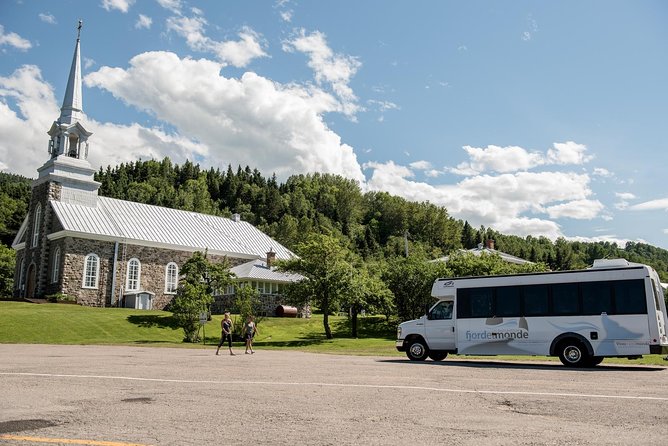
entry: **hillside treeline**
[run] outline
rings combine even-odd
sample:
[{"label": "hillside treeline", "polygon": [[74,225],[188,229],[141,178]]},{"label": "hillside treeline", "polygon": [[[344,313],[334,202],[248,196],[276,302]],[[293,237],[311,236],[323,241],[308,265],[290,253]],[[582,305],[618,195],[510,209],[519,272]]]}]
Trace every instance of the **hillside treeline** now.
[{"label": "hillside treeline", "polygon": [[[462,248],[472,248],[489,239],[494,240],[496,249],[532,261],[545,263],[553,270],[575,269],[588,266],[597,258],[625,258],[634,262],[650,264],[658,271],[664,281],[668,281],[668,250],[641,243],[628,243],[624,248],[609,242],[574,242],[563,239],[552,241],[544,237],[521,237],[499,233],[492,228],[472,227],[468,222],[452,218],[445,208],[426,202],[412,202],[384,192],[362,192],[357,182],[337,175],[325,174],[293,175],[280,185],[275,177],[266,178],[256,169],[236,167],[202,169],[199,165],[188,161],[178,166],[166,158],[161,161],[138,161],[98,170],[95,179],[101,183],[100,194],[109,197],[229,217],[235,212],[291,249],[312,232],[336,237],[363,259],[378,261],[408,254],[429,259],[445,255]],[[30,180],[19,176],[0,173],[0,234],[5,247],[10,244],[25,215],[30,194]]]}]

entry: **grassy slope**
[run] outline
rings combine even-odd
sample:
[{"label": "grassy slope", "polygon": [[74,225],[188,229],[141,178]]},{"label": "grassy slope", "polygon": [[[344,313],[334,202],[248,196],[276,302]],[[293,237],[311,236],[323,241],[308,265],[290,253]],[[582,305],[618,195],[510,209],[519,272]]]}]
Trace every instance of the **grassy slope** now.
[{"label": "grassy slope", "polygon": [[[205,325],[206,345],[183,344],[183,331],[173,325],[169,312],[106,308],[94,308],[63,304],[35,304],[16,302],[0,301],[0,343],[85,344],[115,344],[202,348],[211,348],[219,341],[221,316],[215,316]],[[257,348],[285,348],[311,352],[389,356],[404,356],[394,348],[395,325],[386,323],[382,317],[372,317],[360,318],[359,339],[350,338],[350,327],[346,317],[330,316],[330,323],[335,339],[329,340],[325,339],[321,315],[315,315],[310,319],[264,318],[258,324],[259,333],[254,343]],[[648,355],[641,359],[631,361],[624,359],[605,359],[607,363],[668,365],[660,355]],[[526,360],[533,357],[521,356],[513,357],[505,356],[499,358]],[[243,348],[243,343],[236,342],[234,348]],[[535,357],[545,361],[546,357]]]}]

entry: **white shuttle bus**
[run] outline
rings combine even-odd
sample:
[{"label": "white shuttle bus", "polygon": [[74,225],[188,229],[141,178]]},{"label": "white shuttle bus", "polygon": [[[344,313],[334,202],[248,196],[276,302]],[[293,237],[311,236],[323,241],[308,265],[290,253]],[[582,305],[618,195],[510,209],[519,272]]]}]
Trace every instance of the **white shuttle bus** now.
[{"label": "white shuttle bus", "polygon": [[658,274],[649,266],[631,263],[623,259],[596,260],[591,268],[580,270],[510,275],[436,279],[431,295],[439,300],[419,319],[399,324],[396,348],[406,353],[409,359],[419,361],[429,357],[436,361],[443,360],[449,353],[468,355],[535,355],[558,356],[564,365],[575,367],[591,367],[597,365],[606,357],[638,358],[645,354],[667,354],[668,350],[666,307]]}]

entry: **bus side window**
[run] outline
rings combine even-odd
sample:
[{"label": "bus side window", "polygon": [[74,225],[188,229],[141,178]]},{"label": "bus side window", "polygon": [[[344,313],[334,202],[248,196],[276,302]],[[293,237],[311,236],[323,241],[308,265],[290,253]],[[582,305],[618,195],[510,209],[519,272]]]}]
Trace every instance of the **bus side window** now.
[{"label": "bus side window", "polygon": [[530,285],[523,287],[523,294],[524,316],[547,316],[549,313],[548,285]]},{"label": "bus side window", "polygon": [[562,284],[555,284],[551,285],[552,295],[552,302],[553,314],[558,315],[573,315],[578,314],[579,308],[578,287],[576,283],[566,283]]},{"label": "bus side window", "polygon": [[486,318],[494,316],[492,313],[493,295],[493,288],[478,288],[470,290],[470,317],[475,318]]},{"label": "bus side window", "polygon": [[645,286],[643,280],[625,280],[623,281],[617,281],[613,283],[615,307],[615,314],[647,314],[647,305],[645,293]]},{"label": "bus side window", "polygon": [[608,282],[585,282],[580,284],[582,295],[582,313],[585,315],[598,315],[603,313],[612,314],[613,312],[611,297],[611,284]]}]

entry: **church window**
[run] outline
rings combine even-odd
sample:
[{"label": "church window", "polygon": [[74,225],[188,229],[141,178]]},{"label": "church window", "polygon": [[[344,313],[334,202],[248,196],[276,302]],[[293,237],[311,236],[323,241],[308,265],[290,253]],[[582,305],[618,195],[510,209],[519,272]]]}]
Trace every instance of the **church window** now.
[{"label": "church window", "polygon": [[127,271],[127,276],[126,291],[138,291],[140,288],[140,283],[141,265],[139,259],[133,258],[128,262]]},{"label": "church window", "polygon": [[166,266],[165,281],[165,293],[170,294],[175,294],[177,290],[178,282],[178,267],[175,262],[171,262]]},{"label": "church window", "polygon": [[52,271],[51,282],[53,283],[57,283],[59,278],[60,262],[61,252],[60,247],[57,247],[55,251],[53,256],[52,267]]},{"label": "church window", "polygon": [[95,289],[98,287],[99,271],[99,258],[97,254],[91,253],[86,256],[84,264],[84,273],[83,288],[91,288]]},{"label": "church window", "polygon": [[42,210],[41,204],[38,203],[34,213],[33,230],[32,247],[36,247],[38,243],[41,220]]}]

